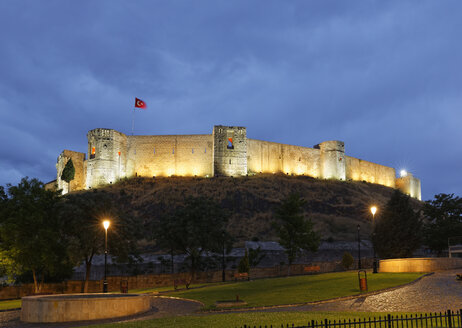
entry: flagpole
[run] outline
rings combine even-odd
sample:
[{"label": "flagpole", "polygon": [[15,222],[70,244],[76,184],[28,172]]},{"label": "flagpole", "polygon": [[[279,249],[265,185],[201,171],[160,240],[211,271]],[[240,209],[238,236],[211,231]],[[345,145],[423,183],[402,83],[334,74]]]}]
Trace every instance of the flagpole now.
[{"label": "flagpole", "polygon": [[132,129],[131,134],[132,136],[134,135],[134,131],[135,115],[135,108],[133,108],[132,124]]}]

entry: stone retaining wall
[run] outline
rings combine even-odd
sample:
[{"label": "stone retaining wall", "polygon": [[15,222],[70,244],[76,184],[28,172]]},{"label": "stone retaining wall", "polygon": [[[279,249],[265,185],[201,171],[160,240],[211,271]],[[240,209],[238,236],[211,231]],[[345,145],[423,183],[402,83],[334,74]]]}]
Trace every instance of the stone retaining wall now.
[{"label": "stone retaining wall", "polygon": [[406,258],[402,259],[396,259],[380,260],[380,272],[432,272],[442,270],[446,270],[458,268],[462,268],[462,258]]}]

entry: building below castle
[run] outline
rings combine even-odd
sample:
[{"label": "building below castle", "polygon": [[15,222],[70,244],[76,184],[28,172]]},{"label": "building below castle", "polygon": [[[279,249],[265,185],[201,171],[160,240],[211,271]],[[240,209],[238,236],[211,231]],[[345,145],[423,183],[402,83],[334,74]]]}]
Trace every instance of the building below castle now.
[{"label": "building below castle", "polygon": [[246,127],[214,126],[212,134],[190,135],[130,136],[112,129],[97,128],[88,132],[88,154],[66,150],[59,155],[56,166],[57,170],[57,187],[67,194],[69,185],[61,179],[61,174],[68,160],[72,159],[75,169],[75,177],[70,184],[70,191],[95,188],[113,183],[124,177],[191,176],[211,177],[216,176],[242,176],[261,173],[279,173],[310,176],[315,178],[343,180],[364,181],[399,189],[414,198],[421,199],[421,189],[420,180],[409,174],[396,178],[396,169],[345,155],[344,143],[340,141],[325,141],[311,148],[257,140],[247,138]]}]

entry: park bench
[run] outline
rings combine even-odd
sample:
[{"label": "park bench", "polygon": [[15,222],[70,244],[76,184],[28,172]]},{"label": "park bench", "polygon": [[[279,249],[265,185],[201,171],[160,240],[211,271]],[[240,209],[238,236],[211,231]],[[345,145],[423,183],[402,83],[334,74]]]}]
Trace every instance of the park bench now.
[{"label": "park bench", "polygon": [[249,280],[249,274],[246,272],[242,273],[236,273],[235,272],[234,277],[236,281],[239,280]]},{"label": "park bench", "polygon": [[315,273],[320,272],[320,266],[318,265],[314,265],[316,266],[304,266],[303,270],[305,274],[306,273]]}]

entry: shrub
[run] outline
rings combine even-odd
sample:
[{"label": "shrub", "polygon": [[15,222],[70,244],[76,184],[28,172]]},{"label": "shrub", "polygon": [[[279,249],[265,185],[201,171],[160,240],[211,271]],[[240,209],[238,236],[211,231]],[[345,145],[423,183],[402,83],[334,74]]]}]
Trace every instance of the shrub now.
[{"label": "shrub", "polygon": [[353,256],[348,252],[344,252],[341,263],[343,267],[347,270],[353,265],[354,261]]}]

